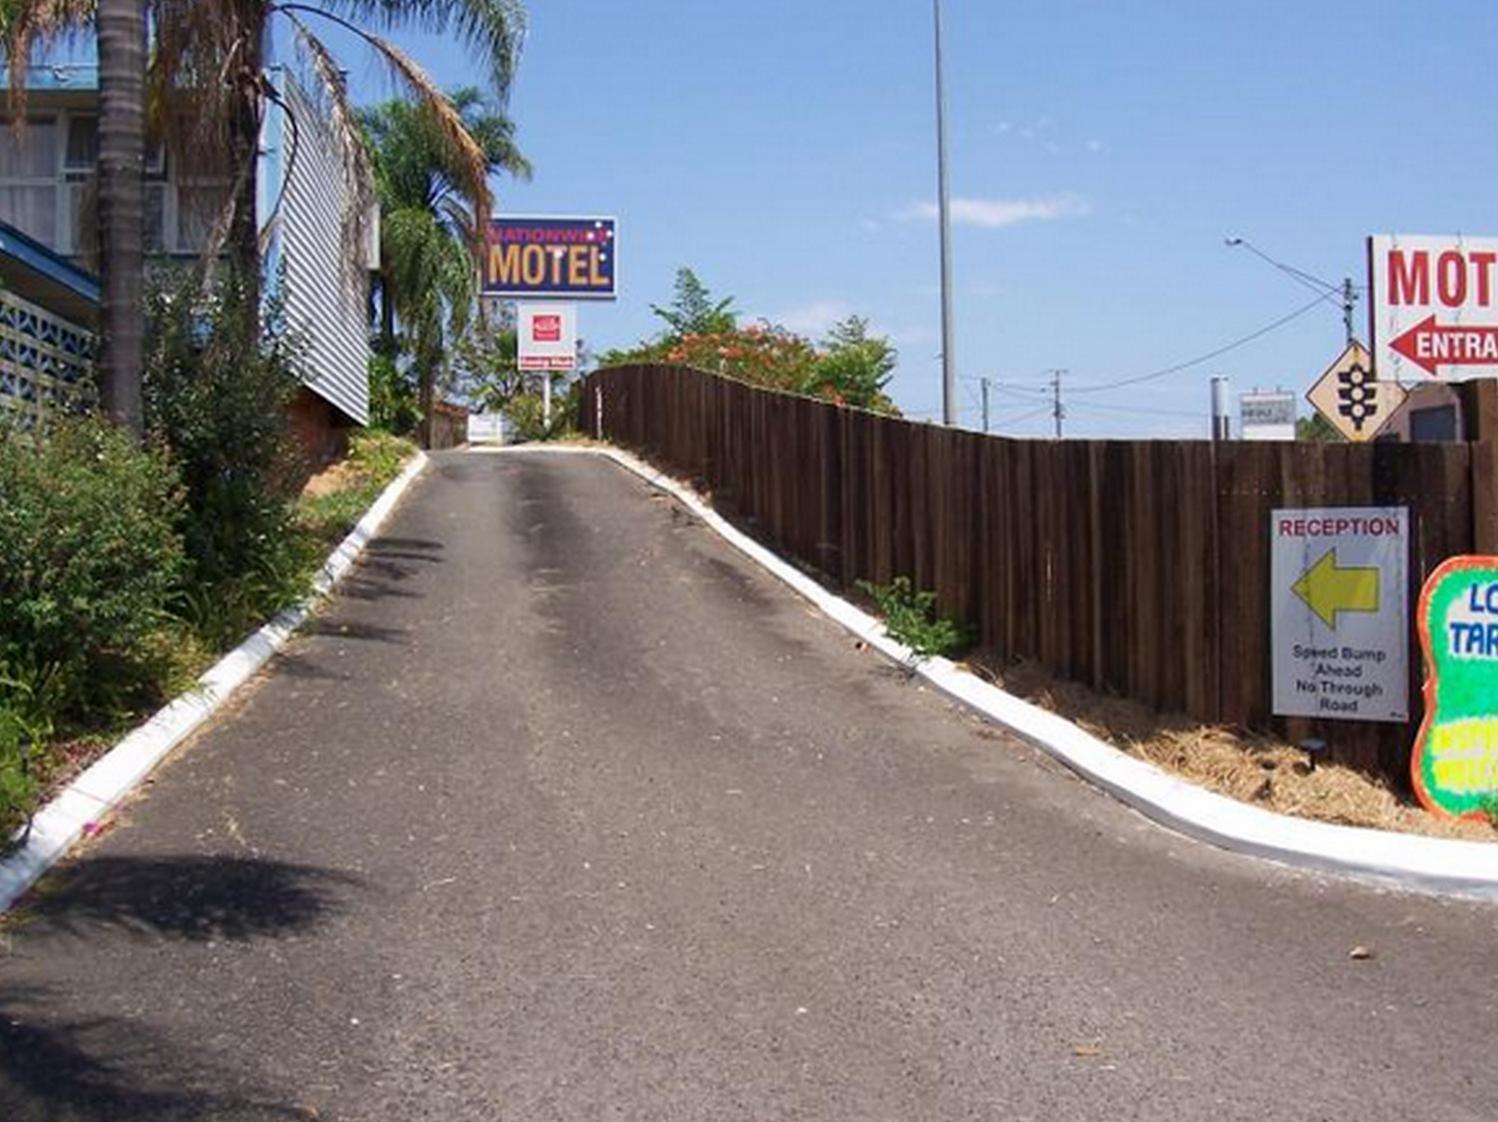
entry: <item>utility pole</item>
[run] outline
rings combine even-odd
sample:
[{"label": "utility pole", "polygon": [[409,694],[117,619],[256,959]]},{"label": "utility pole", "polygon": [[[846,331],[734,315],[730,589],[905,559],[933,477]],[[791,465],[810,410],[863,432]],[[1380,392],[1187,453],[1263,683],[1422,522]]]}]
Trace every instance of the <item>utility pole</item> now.
[{"label": "utility pole", "polygon": [[1062,438],[1063,432],[1063,421],[1066,415],[1061,395],[1061,385],[1062,377],[1068,372],[1063,369],[1054,369],[1050,371],[1052,378],[1053,405],[1052,410],[1055,428],[1055,436],[1058,440]]},{"label": "utility pole", "polygon": [[981,379],[982,421],[982,432],[987,435],[990,431],[989,417],[990,385],[990,379],[984,375]]},{"label": "utility pole", "polygon": [[946,128],[946,99],[943,69],[942,0],[933,0],[935,43],[936,111],[938,171],[938,214],[940,231],[941,313],[943,391],[943,423],[948,426],[956,425],[958,412],[955,345],[951,295],[951,253]]},{"label": "utility pole", "polygon": [[1355,336],[1353,315],[1356,298],[1352,278],[1346,277],[1342,285],[1343,309],[1343,314],[1347,343],[1353,343]]}]

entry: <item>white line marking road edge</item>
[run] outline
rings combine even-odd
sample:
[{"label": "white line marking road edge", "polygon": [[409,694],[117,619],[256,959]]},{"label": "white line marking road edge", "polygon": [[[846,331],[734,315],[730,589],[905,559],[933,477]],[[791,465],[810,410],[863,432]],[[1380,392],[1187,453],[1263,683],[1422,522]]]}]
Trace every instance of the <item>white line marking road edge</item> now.
[{"label": "white line marking road edge", "polygon": [[67,854],[91,824],[100,822],[120,800],[138,786],[165,756],[200,727],[286,643],[319,603],[349,570],[389,516],[401,497],[430,461],[419,451],[330,555],[314,579],[312,593],[298,606],[285,610],[214,665],[200,679],[197,687],[166,705],[81,774],[34,816],[28,840],[0,861],[0,913],[4,912],[48,869]]},{"label": "white line marking road edge", "polygon": [[[1290,865],[1414,891],[1498,899],[1498,843],[1474,842],[1323,823],[1274,813],[1206,790],[1118,750],[1056,714],[1015,697],[943,658],[930,658],[916,672],[952,698],[1015,733],[1158,824],[1221,848]],[[718,534],[855,635],[892,660],[903,663],[911,652],[885,635],[881,622],[834,594],[729,523],[691,489],[626,452],[609,447],[544,445],[472,451],[510,453],[537,451],[605,456],[678,500]]]}]

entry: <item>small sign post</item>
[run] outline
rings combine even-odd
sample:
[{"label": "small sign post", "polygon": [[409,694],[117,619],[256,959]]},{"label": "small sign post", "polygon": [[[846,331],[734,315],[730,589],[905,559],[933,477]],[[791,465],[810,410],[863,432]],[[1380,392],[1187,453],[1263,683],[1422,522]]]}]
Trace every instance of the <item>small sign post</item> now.
[{"label": "small sign post", "polygon": [[1271,521],[1271,626],[1273,661],[1273,712],[1278,715],[1348,720],[1401,722],[1408,718],[1408,619],[1406,585],[1409,532],[1408,508],[1355,508],[1274,509]]},{"label": "small sign post", "polygon": [[1417,616],[1425,666],[1425,716],[1416,739],[1411,764],[1413,786],[1423,806],[1443,816],[1483,818],[1498,810],[1498,556],[1466,556],[1449,559],[1426,579]]},{"label": "small sign post", "polygon": [[576,366],[577,356],[576,333],[576,307],[569,303],[550,303],[546,304],[520,304],[517,310],[517,367],[523,372],[542,372],[543,421],[549,428],[551,421],[551,372],[569,372]]},{"label": "small sign post", "polygon": [[1240,395],[1240,438],[1247,441],[1293,441],[1296,437],[1296,398],[1293,392],[1276,390],[1271,392],[1256,390]]}]

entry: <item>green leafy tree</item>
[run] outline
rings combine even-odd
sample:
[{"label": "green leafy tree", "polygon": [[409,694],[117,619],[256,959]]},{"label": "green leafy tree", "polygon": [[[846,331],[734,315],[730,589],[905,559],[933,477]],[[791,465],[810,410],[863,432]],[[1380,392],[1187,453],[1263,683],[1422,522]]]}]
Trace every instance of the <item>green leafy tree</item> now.
[{"label": "green leafy tree", "polygon": [[[477,223],[484,206],[467,174],[465,156],[450,130],[450,120],[426,104],[392,101],[359,113],[359,123],[367,140],[382,210],[379,284],[381,316],[380,353],[394,361],[397,352],[396,321],[404,328],[405,343],[416,369],[424,443],[431,443],[426,428],[438,382],[453,341],[467,329],[478,297],[473,248],[483,234]],[[446,105],[483,154],[485,177],[502,172],[528,179],[532,168],[515,144],[513,122],[475,88],[454,91]]]},{"label": "green leafy tree", "polygon": [[802,389],[806,392],[852,406],[891,411],[894,405],[883,392],[892,375],[899,355],[887,337],[871,334],[867,319],[854,315],[832,326],[824,340],[822,354],[810,379]]},{"label": "green leafy tree", "polygon": [[716,300],[691,268],[683,267],[676,274],[674,299],[669,306],[651,305],[652,312],[667,324],[666,339],[677,340],[695,335],[718,334],[734,331],[737,321],[737,314],[733,307],[733,296]]},{"label": "green leafy tree", "polygon": [[1296,441],[1335,442],[1343,439],[1342,435],[1318,412],[1308,417],[1298,419],[1296,423]]}]

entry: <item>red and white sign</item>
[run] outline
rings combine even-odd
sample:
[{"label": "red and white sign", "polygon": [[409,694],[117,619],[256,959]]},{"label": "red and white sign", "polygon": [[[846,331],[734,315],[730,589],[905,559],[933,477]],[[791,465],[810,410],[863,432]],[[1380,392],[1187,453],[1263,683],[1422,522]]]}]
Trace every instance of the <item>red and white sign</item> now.
[{"label": "red and white sign", "polygon": [[1452,381],[1498,376],[1498,239],[1407,235],[1376,235],[1369,239],[1371,345],[1379,381],[1416,382],[1430,378]]},{"label": "red and white sign", "polygon": [[519,304],[517,319],[519,369],[523,371],[570,371],[576,366],[576,310],[573,304]]},{"label": "red and white sign", "polygon": [[532,321],[532,341],[538,343],[555,343],[560,341],[562,336],[561,315],[554,313],[537,314]]}]

